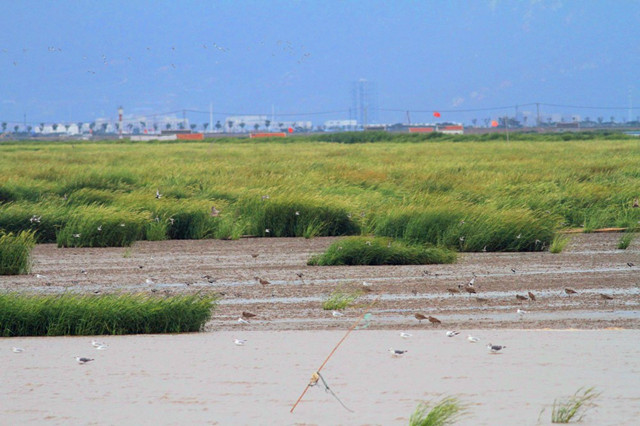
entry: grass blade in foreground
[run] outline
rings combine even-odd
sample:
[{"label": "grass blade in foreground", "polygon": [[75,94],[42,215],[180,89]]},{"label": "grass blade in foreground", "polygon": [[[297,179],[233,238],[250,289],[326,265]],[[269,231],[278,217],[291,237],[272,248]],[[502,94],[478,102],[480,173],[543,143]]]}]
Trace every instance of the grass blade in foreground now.
[{"label": "grass blade in foreground", "polygon": [[437,403],[429,410],[430,404],[426,403],[420,403],[410,418],[409,426],[441,426],[453,424],[467,413],[466,406],[454,397],[446,397]]},{"label": "grass blade in foreground", "polygon": [[568,423],[576,416],[580,413],[580,415],[576,420],[576,422],[581,421],[585,414],[587,403],[596,398],[601,394],[595,391],[594,387],[585,389],[583,388],[578,389],[574,395],[567,400],[561,401],[555,400],[552,409],[552,423]]},{"label": "grass blade in foreground", "polygon": [[0,275],[11,275],[28,274],[31,266],[31,261],[30,257],[31,251],[35,245],[35,236],[33,231],[23,231],[16,235],[12,233],[5,234],[3,231],[0,231]]},{"label": "grass blade in foreground", "polygon": [[0,295],[0,337],[23,336],[94,335],[106,334],[110,335],[193,332],[200,331],[211,316],[216,299],[212,296],[190,295],[159,297],[137,294],[103,295],[93,296],[69,294],[55,295],[26,295],[12,293]]},{"label": "grass blade in foreground", "polygon": [[332,244],[323,254],[314,256],[308,261],[309,265],[325,266],[334,265],[397,265],[453,263],[456,259],[456,253],[449,249],[438,247],[427,247],[416,245],[412,245],[382,237],[347,237]]}]

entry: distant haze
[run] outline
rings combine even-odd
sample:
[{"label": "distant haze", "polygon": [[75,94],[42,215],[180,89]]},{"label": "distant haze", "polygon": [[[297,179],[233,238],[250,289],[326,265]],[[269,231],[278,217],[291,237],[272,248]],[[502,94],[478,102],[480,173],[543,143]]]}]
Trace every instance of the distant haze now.
[{"label": "distant haze", "polygon": [[213,104],[214,122],[231,115],[276,115],[277,119],[319,122],[357,118],[352,94],[354,83],[364,78],[375,86],[376,121],[388,123],[407,121],[407,110],[414,122],[433,122],[433,111],[442,111],[441,121],[469,122],[502,116],[518,112],[535,113],[535,102],[544,103],[541,113],[620,121],[638,119],[640,107],[640,1],[332,1],[118,1],[100,2],[56,1],[1,2],[2,30],[0,37],[0,120],[10,125],[27,123],[35,126],[42,122],[89,122],[100,118],[115,119],[121,104],[127,117],[144,116],[186,110],[191,123],[209,122],[209,104]]}]

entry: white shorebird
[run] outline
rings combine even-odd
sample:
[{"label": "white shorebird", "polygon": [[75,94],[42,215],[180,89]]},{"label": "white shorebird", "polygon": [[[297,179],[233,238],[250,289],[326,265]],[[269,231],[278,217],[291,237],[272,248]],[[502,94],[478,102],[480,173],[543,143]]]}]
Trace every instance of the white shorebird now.
[{"label": "white shorebird", "polygon": [[524,316],[527,312],[528,311],[523,310],[518,308],[516,312],[517,312],[517,313],[520,317]]},{"label": "white shorebird", "polygon": [[155,284],[154,283],[154,282],[151,278],[147,278],[146,280],[145,278],[145,283],[149,285]]},{"label": "white shorebird", "polygon": [[467,340],[471,343],[477,343],[480,339],[471,335],[468,335]]},{"label": "white shorebird", "polygon": [[47,279],[48,277],[44,275],[38,274],[36,274],[36,278],[41,279]]},{"label": "white shorebird", "polygon": [[108,349],[108,346],[103,344],[100,345],[95,347],[97,351],[98,350],[104,350]]},{"label": "white shorebird", "polygon": [[237,320],[238,323],[241,324],[249,324],[249,321],[246,320],[241,317],[240,316]]},{"label": "white shorebird", "polygon": [[101,346],[107,346],[104,343],[96,340],[92,340],[91,343],[93,347],[97,348]]},{"label": "white shorebird", "polygon": [[24,352],[24,349],[22,348],[16,347],[12,347],[12,351],[15,353],[20,353]]},{"label": "white shorebird", "polygon": [[79,364],[87,364],[85,363],[95,360],[90,358],[77,356],[75,358]]},{"label": "white shorebird", "polygon": [[500,351],[505,348],[506,348],[506,346],[500,345],[492,345],[490,342],[487,346],[487,347],[491,352],[492,353],[496,353]]},{"label": "white shorebird", "polygon": [[476,279],[475,274],[470,281],[469,281],[467,285],[470,287],[473,287],[475,283],[475,277]]},{"label": "white shorebird", "polygon": [[405,338],[411,338],[412,336],[412,334],[404,332],[400,332],[400,337]]},{"label": "white shorebird", "polygon": [[159,188],[158,190],[157,188],[155,198],[158,199],[160,199],[162,196],[161,192],[160,194]]},{"label": "white shorebird", "polygon": [[389,348],[389,352],[390,352],[392,356],[397,357],[403,356],[406,352],[409,352],[406,350],[399,350],[391,348]]},{"label": "white shorebird", "polygon": [[461,333],[457,331],[447,331],[446,334],[447,337],[453,337]]},{"label": "white shorebird", "polygon": [[247,341],[246,339],[236,339],[238,338],[234,339],[234,344],[239,346],[243,346]]},{"label": "white shorebird", "polygon": [[340,312],[334,310],[333,312],[332,310],[332,316],[335,317],[340,317],[344,315]]}]

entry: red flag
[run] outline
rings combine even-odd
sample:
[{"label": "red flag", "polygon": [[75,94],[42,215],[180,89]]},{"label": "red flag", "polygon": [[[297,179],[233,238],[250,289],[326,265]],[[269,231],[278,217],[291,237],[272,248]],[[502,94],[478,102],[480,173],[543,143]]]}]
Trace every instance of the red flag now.
[{"label": "red flag", "polygon": [[294,129],[291,127],[289,127],[288,130],[289,133],[293,133]]},{"label": "red flag", "polygon": [[496,120],[492,120],[491,122],[491,126],[493,127],[497,127],[498,126],[498,122]]},{"label": "red flag", "polygon": [[436,110],[433,114],[433,116],[437,118],[441,117],[441,114],[437,111]]}]

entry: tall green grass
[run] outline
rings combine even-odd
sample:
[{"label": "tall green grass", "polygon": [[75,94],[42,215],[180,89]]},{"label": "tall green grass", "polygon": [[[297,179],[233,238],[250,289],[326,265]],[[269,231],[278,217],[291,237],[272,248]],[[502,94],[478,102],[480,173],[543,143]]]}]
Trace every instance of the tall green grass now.
[{"label": "tall green grass", "polygon": [[81,206],[74,210],[64,227],[57,233],[57,243],[59,247],[117,247],[130,245],[137,240],[142,239],[144,227],[152,220],[141,213],[122,211],[97,205],[88,206]]},{"label": "tall green grass", "polygon": [[410,426],[443,426],[453,424],[467,414],[467,407],[457,397],[446,397],[431,406],[429,403],[420,403],[410,418],[409,423]]},{"label": "tall green grass", "polygon": [[[412,243],[444,245],[465,251],[533,251],[549,245],[558,228],[583,226],[587,230],[610,226],[638,229],[640,210],[630,207],[640,180],[640,141],[613,134],[584,134],[567,141],[565,135],[513,135],[512,142],[506,144],[500,135],[464,136],[395,134],[360,132],[289,138],[285,141],[217,140],[215,144],[196,142],[166,143],[95,142],[85,143],[14,142],[0,145],[0,228],[12,233],[34,229],[38,242],[57,242],[63,245],[126,245],[130,235],[94,236],[80,243],[68,237],[94,225],[93,211],[103,209],[115,216],[135,215],[135,239],[238,238],[243,235],[287,237],[372,234],[400,239]],[[211,205],[222,211],[218,218],[210,215]],[[154,197],[157,188],[163,195],[159,200]],[[42,218],[38,223],[29,220],[35,215]]]},{"label": "tall green grass", "polygon": [[335,242],[328,247],[324,253],[311,257],[308,262],[309,265],[325,266],[336,265],[396,265],[453,263],[456,259],[456,253],[449,249],[438,247],[428,247],[416,245],[411,245],[388,238],[378,237],[346,237]]},{"label": "tall green grass", "polygon": [[430,207],[420,211],[415,209],[411,211],[392,212],[384,216],[380,216],[373,230],[378,235],[402,239],[410,243],[427,243],[452,247],[461,251],[540,251],[549,244],[556,226],[553,217],[537,216],[525,210],[514,210],[503,212],[488,208],[481,209],[467,204]]},{"label": "tall green grass", "polygon": [[175,333],[200,331],[209,319],[216,299],[210,296],[187,295],[160,297],[137,294],[103,295],[77,295],[73,294],[49,295],[28,295],[12,293],[0,295],[0,337],[25,336],[92,335],[110,334]]},{"label": "tall green grass", "polygon": [[16,235],[12,233],[6,233],[0,229],[0,275],[10,275],[29,274],[31,267],[31,251],[35,245],[36,241],[33,231],[22,231]]}]

